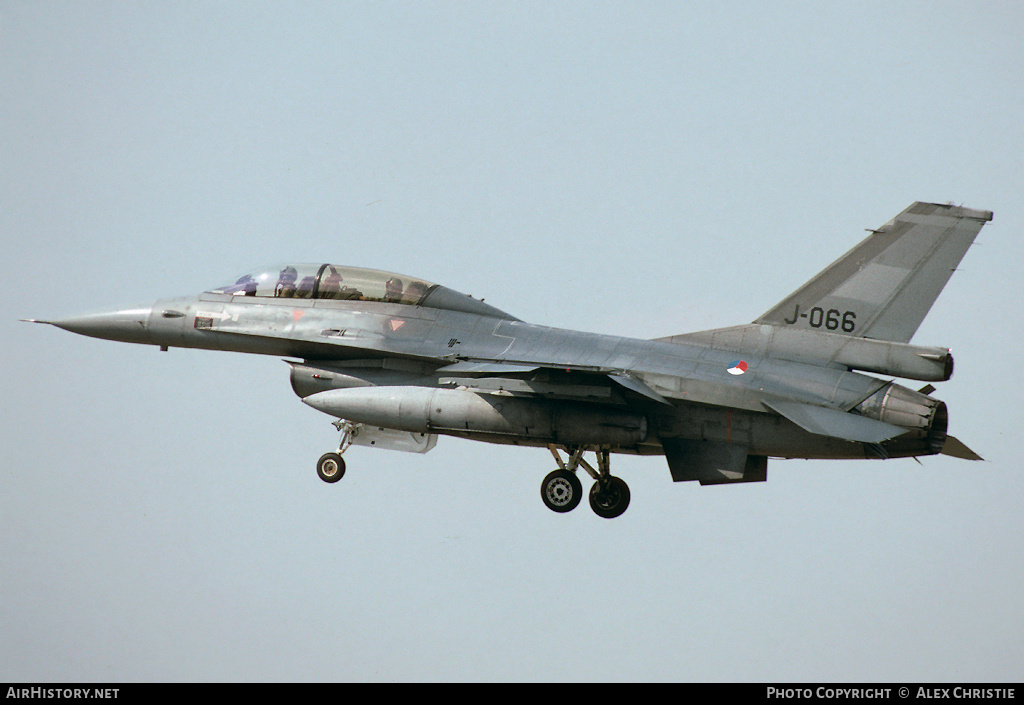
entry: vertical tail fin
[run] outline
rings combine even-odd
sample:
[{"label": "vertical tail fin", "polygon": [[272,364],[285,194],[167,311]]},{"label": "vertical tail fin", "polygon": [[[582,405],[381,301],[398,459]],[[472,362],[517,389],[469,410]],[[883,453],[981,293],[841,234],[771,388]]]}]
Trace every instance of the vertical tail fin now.
[{"label": "vertical tail fin", "polygon": [[992,212],[953,206],[917,202],[898,215],[754,322],[810,329],[889,341],[908,343],[985,222],[992,220]]}]

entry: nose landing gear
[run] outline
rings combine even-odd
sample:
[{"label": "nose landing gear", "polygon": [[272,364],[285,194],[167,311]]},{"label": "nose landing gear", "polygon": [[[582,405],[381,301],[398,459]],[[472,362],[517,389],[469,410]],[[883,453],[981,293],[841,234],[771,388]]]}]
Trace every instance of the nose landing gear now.
[{"label": "nose landing gear", "polygon": [[341,434],[338,450],[324,454],[318,461],[316,467],[318,476],[326,483],[335,483],[345,475],[346,465],[342,455],[352,443],[353,436],[359,425],[342,419],[332,422]]},{"label": "nose landing gear", "polygon": [[342,478],[345,472],[345,462],[339,453],[330,452],[323,455],[319,460],[317,464],[317,474],[324,482],[331,483],[336,482]]},{"label": "nose landing gear", "polygon": [[630,499],[629,488],[623,480],[610,474],[609,469],[609,451],[605,449],[596,449],[598,467],[597,471],[583,458],[584,448],[578,447],[566,450],[568,458],[563,460],[557,447],[553,445],[547,446],[560,467],[546,476],[541,484],[541,497],[547,507],[553,511],[561,513],[569,512],[577,506],[582,498],[582,485],[576,475],[576,470],[582,466],[595,481],[589,493],[589,500],[594,513],[604,518],[613,518],[621,515],[627,509]]}]

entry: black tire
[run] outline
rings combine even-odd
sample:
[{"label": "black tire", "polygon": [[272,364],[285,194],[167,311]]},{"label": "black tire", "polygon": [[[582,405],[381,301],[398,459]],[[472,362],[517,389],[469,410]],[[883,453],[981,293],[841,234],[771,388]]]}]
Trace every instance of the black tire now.
[{"label": "black tire", "polygon": [[321,480],[328,483],[332,483],[336,482],[342,478],[345,472],[346,467],[344,459],[337,453],[325,453],[317,463],[317,473]]},{"label": "black tire", "polygon": [[598,516],[609,519],[617,517],[626,511],[630,501],[630,494],[629,489],[625,482],[618,477],[610,476],[603,482],[598,480],[591,488],[589,498],[592,509]]},{"label": "black tire", "polygon": [[550,473],[544,478],[541,488],[541,496],[544,503],[551,510],[560,513],[568,512],[575,508],[581,501],[583,492],[581,483],[575,474],[566,470],[559,469]]}]

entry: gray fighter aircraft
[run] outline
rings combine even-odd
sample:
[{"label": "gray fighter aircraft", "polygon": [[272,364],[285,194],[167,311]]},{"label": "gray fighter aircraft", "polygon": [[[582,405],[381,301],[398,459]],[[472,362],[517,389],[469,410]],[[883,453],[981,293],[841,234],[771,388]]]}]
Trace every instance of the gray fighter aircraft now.
[{"label": "gray fighter aircraft", "polygon": [[[316,471],[325,482],[334,483],[346,472],[342,455],[351,444],[427,452],[440,434],[489,442],[550,448],[557,466],[541,483],[542,502],[556,513],[575,509],[584,493],[577,472],[582,468],[594,481],[588,500],[599,517],[621,516],[631,499],[627,484],[610,473],[609,454],[665,455],[673,481],[697,481],[703,485],[766,481],[768,458],[888,458],[943,454],[969,459],[981,458],[947,433],[947,405],[931,396],[933,383],[950,379],[954,362],[949,349],[908,343],[991,212],[922,202],[913,204],[751,324],[648,340],[563,330],[527,323],[486,303],[426,280],[380,271],[329,264],[294,264],[261,269],[197,296],[161,300],[147,307],[41,322],[91,337],[159,346],[212,349],[290,357],[292,388],[305,403],[333,417],[341,436],[339,448],[320,457]],[[918,392],[876,375],[930,382]]]}]

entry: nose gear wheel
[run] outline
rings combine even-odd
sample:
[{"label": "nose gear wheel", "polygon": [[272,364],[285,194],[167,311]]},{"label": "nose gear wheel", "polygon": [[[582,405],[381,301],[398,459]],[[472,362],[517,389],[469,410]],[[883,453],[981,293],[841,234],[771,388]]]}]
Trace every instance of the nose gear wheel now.
[{"label": "nose gear wheel", "polygon": [[335,483],[343,477],[346,469],[346,463],[341,456],[350,445],[361,424],[355,424],[343,419],[339,419],[331,423],[341,434],[338,450],[324,454],[317,462],[317,473],[321,480],[328,483]]},{"label": "nose gear wheel", "polygon": [[345,462],[341,456],[337,453],[325,453],[319,460],[317,464],[317,474],[324,482],[331,483],[336,482],[342,478],[345,472]]}]

